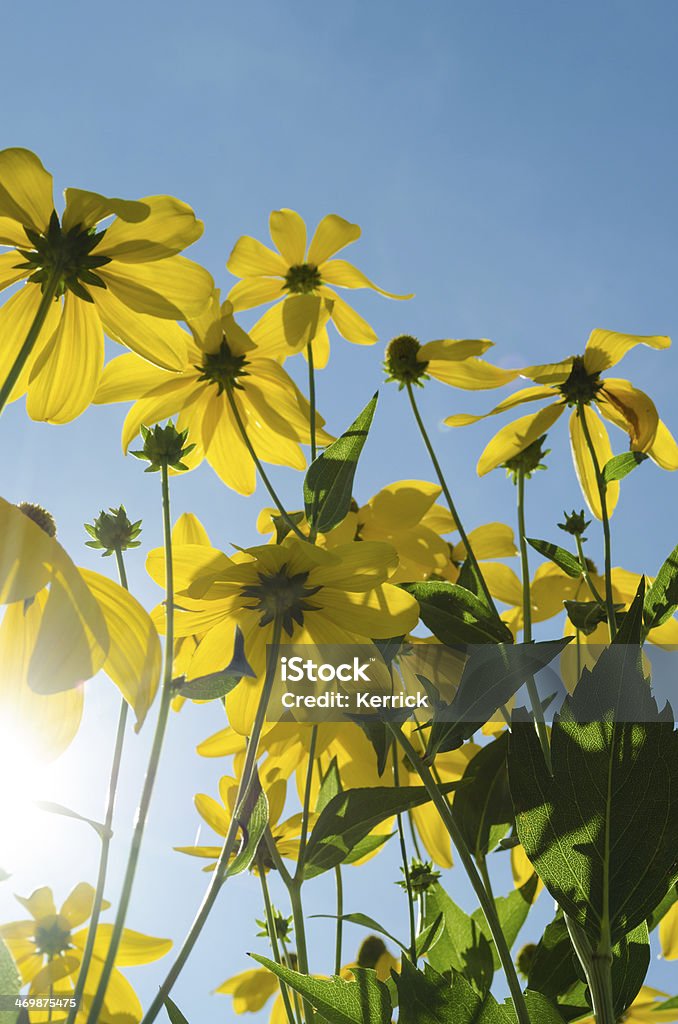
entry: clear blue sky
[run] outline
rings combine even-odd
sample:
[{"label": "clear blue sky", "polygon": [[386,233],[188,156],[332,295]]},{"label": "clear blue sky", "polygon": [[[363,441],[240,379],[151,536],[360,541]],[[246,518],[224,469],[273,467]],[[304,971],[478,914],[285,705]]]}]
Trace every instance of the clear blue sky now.
[{"label": "clear blue sky", "polygon": [[[331,211],[362,224],[365,238],[350,253],[361,268],[390,290],[417,292],[410,304],[392,303],[370,294],[356,302],[384,340],[404,331],[421,337],[488,337],[497,342],[493,357],[504,366],[549,360],[580,351],[592,327],[678,336],[675,290],[676,191],[676,5],[662,0],[583,3],[487,0],[477,3],[346,2],[332,7],[250,0],[249,4],[118,0],[117,4],[12,5],[3,12],[3,145],[33,147],[62,186],[75,185],[129,198],[164,191],[189,201],[206,223],[205,235],[193,251],[227,290],[226,258],[238,235],[265,237],[269,210],[290,205],[312,222]],[[80,524],[109,504],[124,502],[135,519],[143,516],[147,545],[159,542],[158,481],[120,453],[121,407],[95,408],[67,428],[30,423],[18,404],[3,416],[3,496],[40,501],[54,512],[62,540],[81,564],[103,567],[85,547]],[[217,708],[192,708],[173,721],[130,925],[179,939],[204,887],[205,875],[168,848],[193,839],[192,793],[215,790],[220,765],[193,756],[193,744],[222,725]],[[257,882],[249,877],[230,884],[195,959],[175,990],[190,1022],[235,1020],[227,999],[208,992],[246,962],[235,958],[244,945],[264,951],[251,920],[261,910]],[[676,478],[648,463],[626,482],[615,518],[615,563],[652,574],[675,543]],[[496,423],[459,432],[433,431],[467,525],[513,516],[514,490],[499,472],[479,482],[472,466]],[[386,483],[402,477],[431,477],[402,395],[388,388],[361,469],[357,495],[364,500]],[[14,914],[10,889],[25,894],[41,884],[53,884],[64,897],[71,883],[94,876],[96,842],[69,825],[45,834],[0,893],[3,920]],[[266,495],[246,500],[226,491],[206,465],[174,485],[174,510],[198,512],[218,544],[254,542],[254,513]],[[333,431],[342,429],[379,383],[383,348],[361,349],[334,339],[330,367],[319,380],[319,405]],[[99,814],[115,704],[105,681],[91,684],[86,734],[62,771],[80,775],[80,807]],[[550,438],[561,469],[538,475],[530,491],[529,527],[535,535],[552,536],[563,509],[583,504],[569,462],[565,423],[559,423]],[[385,856],[362,884],[350,877],[346,908],[371,912],[395,928],[405,927],[395,859]],[[678,431],[674,400],[678,354],[639,350],[626,359],[619,373],[651,393],[668,424]],[[426,389],[426,419],[433,428],[449,413],[488,406],[492,396],[472,398],[434,384]],[[124,835],[143,766],[143,740],[130,741],[120,831]],[[328,969],[329,926],[319,921],[312,925],[313,967]],[[133,587],[150,604],[158,599],[138,555],[129,560]],[[273,474],[290,506],[299,506],[300,476],[285,471]],[[330,910],[331,891],[320,882],[306,897],[310,911]],[[147,997],[163,970],[161,966],[135,972]],[[654,983],[670,988],[675,970],[653,962]],[[471,906],[458,872],[451,883],[460,900]],[[82,845],[70,860],[65,853],[73,839]],[[82,772],[83,751],[93,762]],[[542,895],[542,918],[551,911]]]}]

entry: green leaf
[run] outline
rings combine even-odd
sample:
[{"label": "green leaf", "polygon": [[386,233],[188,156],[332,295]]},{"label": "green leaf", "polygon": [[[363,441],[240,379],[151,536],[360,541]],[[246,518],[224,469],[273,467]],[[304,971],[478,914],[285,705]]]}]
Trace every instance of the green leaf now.
[{"label": "green leaf", "polygon": [[662,624],[672,616],[678,606],[678,546],[676,546],[670,555],[662,565],[653,583],[647,592],[645,600],[644,611],[645,627],[649,630]]},{"label": "green leaf", "polygon": [[[349,789],[335,796],[323,810],[316,821],[307,844],[304,877],[311,878],[344,862],[357,845],[365,840],[375,827],[388,818],[428,802],[430,798],[424,786],[409,787],[376,787]],[[460,784],[453,782],[441,786],[442,792],[450,792]]]},{"label": "green leaf", "polygon": [[189,699],[210,701],[223,698],[234,689],[245,676],[254,677],[255,673],[245,657],[244,638],[241,629],[236,626],[233,656],[228,666],[222,670],[189,680],[182,679],[175,689],[178,695]]},{"label": "green leaf", "polygon": [[[18,997],[20,992],[22,983],[19,972],[8,948],[2,939],[0,939],[0,995],[6,998]],[[18,1016],[18,1009],[0,1010],[0,1024],[15,1024]]]},{"label": "green leaf", "polygon": [[549,777],[533,725],[526,715],[515,715],[509,750],[509,775],[519,837],[532,863],[561,908],[583,927],[596,947],[604,930],[604,909],[609,906],[609,924],[614,944],[648,917],[678,874],[678,734],[674,730],[673,713],[669,705],[660,713],[643,674],[640,646],[616,643],[603,652],[592,671],[585,669],[573,695],[567,697],[552,727],[553,778]]},{"label": "green leaf", "polygon": [[620,939],[613,949],[612,978],[615,1012],[620,1019],[638,994],[644,982],[650,963],[650,948],[647,924],[643,921],[639,926]]},{"label": "green leaf", "polygon": [[[495,904],[501,927],[509,949],[513,946],[521,929],[524,924],[533,905],[538,884],[538,879],[536,872],[521,888],[512,890],[507,896],[495,897]],[[495,970],[500,968],[500,959],[485,917],[481,909],[477,908],[471,916],[486,937],[492,948],[493,960]]]},{"label": "green leaf", "polygon": [[655,1007],[653,1007],[653,1011],[656,1010],[657,1012],[666,1011],[671,1011],[678,1010],[678,996],[676,996],[666,1000]]},{"label": "green leaf", "polygon": [[424,956],[430,948],[441,936],[445,928],[444,914],[441,912],[435,920],[430,924],[424,927],[416,938],[416,950],[418,958]]},{"label": "green leaf", "polygon": [[428,961],[436,971],[443,973],[451,969],[460,973],[480,992],[489,991],[494,971],[492,949],[483,931],[475,920],[461,909],[451,898],[438,882],[427,891],[424,922],[426,926],[434,923],[442,912],[445,927],[440,936],[428,951]]},{"label": "green leaf", "polygon": [[342,522],[349,511],[357,463],[368,435],[376,407],[378,394],[376,393],[349,428],[316,458],[307,471],[304,483],[304,495],[305,511],[308,522],[315,531],[326,533]]},{"label": "green leaf", "polygon": [[252,958],[265,967],[310,1003],[331,1024],[384,1024],[391,1021],[392,1006],[387,987],[377,979],[374,971],[360,968],[351,968],[356,980],[351,982],[335,977],[330,980],[323,980],[301,974],[260,955],[250,954]]},{"label": "green leaf", "polygon": [[427,581],[419,583],[404,584],[403,588],[419,602],[422,621],[442,643],[452,646],[462,643],[476,644],[497,643],[512,644],[513,636],[506,624],[477,597],[470,591],[459,585],[440,581]]},{"label": "green leaf", "polygon": [[656,928],[662,919],[671,908],[678,900],[678,884],[673,883],[669,888],[665,895],[655,908],[647,920],[648,928],[650,932]]},{"label": "green leaf", "polygon": [[[594,601],[586,602],[571,600],[565,600],[564,605],[572,625],[586,636],[591,635],[600,624],[607,621],[606,607]],[[623,605],[615,605],[615,609],[621,609]]]},{"label": "green leaf", "polygon": [[641,577],[636,593],[613,638],[613,644],[622,644],[641,645],[643,638],[643,612],[645,592],[645,578]]},{"label": "green leaf", "polygon": [[[553,921],[548,924],[538,945],[528,974],[528,989],[538,991],[553,1001],[559,1000],[580,983],[576,957],[562,912],[559,911]],[[582,985],[579,993],[581,1000],[579,1008],[583,1013],[588,1009]]]},{"label": "green leaf", "polygon": [[256,773],[248,790],[243,799],[236,809],[235,813],[243,838],[239,852],[228,866],[224,877],[230,877],[246,870],[251,866],[268,823],[269,817],[268,801]]},{"label": "green leaf", "polygon": [[309,915],[311,919],[326,919],[339,920],[365,928],[372,932],[376,932],[386,937],[405,951],[407,948],[403,943],[388,931],[373,918],[360,912],[345,914],[340,917],[336,915],[326,914]]},{"label": "green leaf", "polygon": [[[530,1024],[564,1024],[564,1019],[559,1010],[552,1002],[539,992],[527,990],[524,994],[529,1017]],[[505,1004],[513,1022],[517,1020],[512,1000],[507,1000]]]},{"label": "green leaf", "polygon": [[455,797],[453,808],[454,816],[468,847],[477,859],[486,856],[508,832],[514,820],[513,806],[509,789],[507,763],[508,733],[504,732],[499,738],[481,748],[466,767],[463,778],[464,785]]},{"label": "green leaf", "polygon": [[374,852],[391,839],[395,833],[380,835],[368,835],[354,846],[342,862],[344,864],[349,865],[354,863]]},{"label": "green leaf", "polygon": [[50,801],[43,801],[39,800],[34,802],[36,807],[43,811],[48,813],[66,817],[83,822],[89,825],[102,839],[106,837],[107,831],[104,824],[84,816],[73,810],[61,804]]},{"label": "green leaf", "polygon": [[427,757],[431,758],[434,754],[456,749],[479,728],[493,717],[501,706],[509,700],[529,677],[534,675],[552,661],[571,640],[567,637],[560,640],[517,645],[491,644],[475,645],[471,648],[458,689],[450,704],[439,704],[435,709],[427,747]]},{"label": "green leaf", "polygon": [[629,451],[613,457],[603,466],[602,475],[605,483],[621,480],[625,477],[634,469],[648,458],[647,453],[636,451]]},{"label": "green leaf", "polygon": [[166,995],[164,1004],[171,1024],[188,1024],[188,1020],[179,1009],[170,997]]},{"label": "green leaf", "polygon": [[342,792],[342,786],[336,757],[334,757],[331,762],[321,782],[315,807],[315,813],[320,814],[325,808],[331,800]]},{"label": "green leaf", "polygon": [[561,568],[567,575],[573,578],[579,578],[582,574],[582,568],[578,559],[568,551],[560,546],[549,542],[532,538],[526,538],[527,542],[538,552]]},{"label": "green leaf", "polygon": [[[404,1024],[508,1024],[508,1017],[490,993],[480,996],[460,973],[453,972],[451,981],[439,973],[429,964],[425,964],[424,971],[416,970],[407,957],[402,957],[402,970],[395,978],[399,999],[399,1020]],[[390,1019],[385,1017],[383,1024]]]}]

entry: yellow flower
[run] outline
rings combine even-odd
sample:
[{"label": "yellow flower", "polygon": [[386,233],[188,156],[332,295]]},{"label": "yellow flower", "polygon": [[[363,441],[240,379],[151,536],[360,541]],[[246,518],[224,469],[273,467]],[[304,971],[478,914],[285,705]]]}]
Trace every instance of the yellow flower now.
[{"label": "yellow flower", "polygon": [[326,215],[320,222],[306,250],[306,225],[299,214],[289,208],[271,212],[269,223],[271,236],[276,252],[250,236],[242,236],[233,248],[227,264],[229,271],[241,280],[232,288],[228,296],[236,311],[283,299],[265,313],[252,332],[253,339],[272,356],[284,358],[302,350],[313,340],[316,365],[325,366],[329,353],[329,342],[325,325],[330,317],[338,332],[348,341],[358,344],[374,344],[378,339],[372,327],[330,286],[351,289],[370,288],[392,299],[409,299],[412,295],[398,295],[382,290],[350,263],[342,259],[332,259],[335,254],[360,237],[362,229],[335,214]]},{"label": "yellow flower", "polygon": [[[57,912],[51,888],[41,887],[28,898],[16,897],[30,913],[31,919],[12,922],[0,926],[0,936],[7,944],[30,996],[53,996],[65,999],[72,996],[89,930],[81,927],[91,916],[95,891],[88,883],[78,883]],[[121,1020],[134,1024],[142,1019],[142,1008],[130,982],[117,970],[113,971],[100,1024],[114,1024]],[[164,956],[171,948],[173,942],[124,929],[115,965],[122,967],[150,963]],[[101,923],[98,927],[78,1022],[84,1022],[103,968],[112,932],[112,925]],[[68,1008],[51,1011],[30,1011],[30,1024],[62,1024],[69,1014]],[[104,909],[111,905],[104,901]]]},{"label": "yellow flower", "polygon": [[[244,971],[232,977],[220,985],[215,991],[219,994],[231,995],[233,999],[233,1011],[237,1014],[242,1014],[248,1012],[256,1012],[263,1008],[271,997],[279,990],[278,980],[274,974],[262,967]],[[273,1004],[269,1024],[288,1024],[287,1016],[281,995],[279,993]]]},{"label": "yellow flower", "polygon": [[[92,400],[104,365],[104,334],[161,366],[177,369],[184,363],[184,334],[174,321],[201,313],[214,285],[207,271],[178,254],[202,234],[202,224],[187,205],[169,196],[149,196],[138,202],[114,199],[78,189],[66,189],[66,207],[60,220],[54,209],[52,177],[33,153],[22,148],[0,151],[0,244],[13,248],[0,256],[0,290],[23,280],[27,282],[0,310],[0,385],[6,380],[45,297],[54,296],[35,344],[8,398],[13,401],[28,392],[27,412],[34,419],[64,424],[81,414]],[[96,228],[110,217],[114,218],[108,226]]]},{"label": "yellow flower", "polygon": [[[670,347],[670,338],[662,336],[637,336],[596,329],[591,332],[583,356],[573,356],[559,363],[527,367],[519,372],[538,386],[518,390],[485,415],[456,414],[445,419],[448,426],[463,426],[530,402],[549,400],[549,404],[538,412],[520,418],[502,428],[486,446],[478,462],[478,474],[482,476],[514,457],[547,432],[568,406],[572,408],[569,425],[572,450],[579,482],[590,509],[597,518],[603,517],[594,469],[578,407],[580,403],[601,471],[613,455],[606,427],[594,410],[594,404],[604,418],[628,434],[631,450],[645,452],[661,467],[670,470],[678,470],[678,446],[668,429],[660,419],[652,399],[625,379],[600,377],[602,372],[617,364],[630,349],[641,343],[657,350]],[[612,514],[618,498],[620,484],[615,481],[607,485],[608,513]]]},{"label": "yellow flower", "polygon": [[515,379],[519,371],[502,369],[478,358],[494,345],[487,339],[465,340],[441,339],[422,344],[412,335],[401,335],[391,340],[387,348],[384,367],[387,373],[387,380],[398,382],[400,388],[416,386],[423,387],[425,381],[432,377],[443,383],[469,390],[480,390],[496,388]]},{"label": "yellow flower", "polygon": [[[190,321],[193,339],[186,335],[186,358],[179,372],[167,372],[132,354],[120,356],[107,365],[94,401],[98,403],[135,400],[123,426],[122,444],[125,451],[143,424],[149,425],[178,414],[177,429],[189,431],[189,440],[197,446],[186,461],[193,468],[205,458],[226,485],[244,495],[252,494],[256,485],[256,467],[237,423],[240,418],[258,457],[266,462],[304,470],[306,461],[300,445],[310,443],[308,402],[279,363],[263,354],[233,319],[231,302],[219,303],[219,292],[214,292],[208,308],[201,317]],[[318,444],[329,444],[333,438],[322,429],[325,420],[315,415]]]},{"label": "yellow flower", "polygon": [[82,712],[83,694],[81,683],[103,670],[115,683],[136,712],[139,728],[152,702],[159,679],[161,656],[159,637],[148,615],[131,594],[109,579],[89,570],[77,568],[57,540],[51,515],[34,505],[15,506],[0,498],[0,603],[6,606],[0,625],[0,662],[3,672],[0,693],[0,718],[9,735],[21,735],[40,757],[49,760],[64,751],[77,732]]},{"label": "yellow flower", "polygon": [[[269,823],[274,841],[281,856],[294,859],[298,853],[301,830],[301,814],[295,814],[282,823],[278,823],[284,809],[287,791],[286,781],[280,778],[268,785],[263,779],[262,784],[267,797],[269,808]],[[223,776],[219,782],[219,790],[220,802],[206,794],[200,793],[195,796],[195,806],[201,817],[217,835],[225,838],[229,828],[235,808],[239,785],[238,779],[230,776]],[[209,871],[213,870],[222,850],[222,845],[198,845],[175,847],[176,851],[196,857],[208,859],[212,862],[203,869]],[[310,814],[309,822],[312,829],[314,816]]]},{"label": "yellow flower", "polygon": [[[259,699],[266,662],[266,645],[271,643],[274,616],[281,615],[284,642],[307,644],[358,644],[407,633],[418,621],[417,601],[387,580],[396,563],[396,554],[389,545],[369,542],[347,544],[329,552],[289,536],[282,544],[253,547],[232,557],[200,544],[175,549],[175,582],[181,610],[176,617],[175,628],[177,637],[203,635],[188,668],[189,679],[223,669],[230,661],[236,624],[243,630],[246,657],[256,673],[257,679],[246,678],[225,698],[229,722],[238,732],[249,733]],[[160,548],[148,555],[147,568],[152,578],[161,583],[164,578],[164,552]]]},{"label": "yellow flower", "polygon": [[[629,1009],[625,1012],[620,1020],[625,1024],[668,1024],[678,1021],[678,1009],[668,1010],[658,1009],[669,997],[664,993],[656,989],[644,985]],[[580,1019],[579,1024],[595,1024],[595,1018],[593,1016]]]}]

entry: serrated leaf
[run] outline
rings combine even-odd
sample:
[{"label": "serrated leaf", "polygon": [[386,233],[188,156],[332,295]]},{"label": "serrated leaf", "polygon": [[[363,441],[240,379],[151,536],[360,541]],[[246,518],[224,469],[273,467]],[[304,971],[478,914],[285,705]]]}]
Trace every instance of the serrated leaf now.
[{"label": "serrated leaf", "polygon": [[[439,973],[429,964],[425,964],[423,972],[418,970],[403,956],[401,972],[395,978],[398,993],[399,1019],[403,1024],[508,1024],[509,1018],[490,993],[479,995],[460,973],[453,972],[451,980]],[[381,1023],[386,1024],[388,1017]]]},{"label": "serrated leaf", "polygon": [[325,808],[331,800],[342,792],[342,786],[338,767],[337,758],[334,756],[321,782],[315,807],[315,813],[320,814]]},{"label": "serrated leaf", "polygon": [[61,804],[50,801],[45,801],[37,800],[34,805],[42,811],[60,816],[67,817],[88,824],[102,839],[106,837],[107,833],[106,826],[102,823],[84,816],[73,810]]},{"label": "serrated leaf", "polygon": [[573,578],[579,578],[582,574],[582,568],[580,563],[577,558],[568,551],[560,546],[550,542],[533,538],[526,538],[527,542],[538,552],[551,561],[564,571],[567,575]]},{"label": "serrated leaf", "polygon": [[348,429],[316,458],[307,471],[304,483],[304,498],[306,518],[314,531],[328,533],[343,520],[349,511],[353,488],[353,484],[358,461],[368,435],[376,407],[379,394],[375,394]]},{"label": "serrated leaf", "polygon": [[[18,997],[22,986],[21,977],[10,951],[2,939],[0,939],[0,994],[7,999]],[[15,1024],[18,1014],[18,1009],[0,1009],[0,1024]]]},{"label": "serrated leaf", "polygon": [[489,991],[494,971],[492,949],[485,935],[477,922],[456,904],[437,881],[427,892],[424,921],[426,925],[432,924],[442,912],[444,927],[437,941],[433,943],[428,952],[429,963],[437,971],[443,973],[452,969],[460,973],[480,992]]},{"label": "serrated leaf", "polygon": [[164,1004],[171,1024],[188,1024],[188,1020],[169,996],[166,996]]},{"label": "serrated leaf", "polygon": [[648,590],[645,598],[644,613],[645,626],[648,630],[663,624],[672,616],[678,606],[678,546],[676,546],[670,555],[662,565],[653,583]]},{"label": "serrated leaf", "polygon": [[504,732],[499,738],[481,748],[466,767],[463,777],[464,785],[455,797],[453,813],[467,846],[476,859],[486,856],[508,832],[514,820],[513,806],[508,781],[507,757],[508,745],[508,733]]},{"label": "serrated leaf", "polygon": [[609,926],[614,944],[649,916],[678,872],[678,734],[674,730],[673,713],[668,706],[660,713],[642,672],[640,646],[615,644],[603,652],[592,671],[585,669],[573,695],[567,697],[552,727],[552,757],[554,777],[550,779],[532,722],[517,714],[509,743],[509,775],[519,836],[527,854],[559,906],[585,929],[595,948],[604,930],[604,907],[609,906]]},{"label": "serrated leaf", "polygon": [[[358,844],[363,842],[380,823],[393,816],[428,802],[431,798],[423,786],[408,787],[373,787],[349,789],[335,796],[322,811],[317,819],[307,843],[306,850],[304,878],[311,878],[344,862]],[[456,781],[441,786],[442,792],[451,792],[460,785]]]},{"label": "serrated leaf", "polygon": [[416,952],[418,957],[424,956],[430,948],[440,938],[445,927],[445,921],[442,911],[435,920],[428,925],[427,924],[416,937]]},{"label": "serrated leaf", "polygon": [[607,483],[620,480],[624,478],[634,469],[648,458],[647,453],[636,451],[629,451],[613,457],[603,467],[602,474],[604,482]]},{"label": "serrated leaf", "polygon": [[329,1024],[384,1024],[391,1021],[392,1006],[387,987],[378,980],[374,971],[358,968],[351,968],[356,981],[347,981],[334,976],[331,980],[318,979],[301,974],[260,955],[250,954],[252,958],[265,967],[306,1000],[321,1014]]},{"label": "serrated leaf", "polygon": [[268,800],[256,773],[248,791],[236,809],[235,814],[243,837],[240,849],[236,856],[230,863],[225,873],[225,877],[230,877],[246,870],[251,866],[268,823],[269,817]]},{"label": "serrated leaf", "polygon": [[[524,995],[529,1016],[530,1024],[564,1024],[564,1019],[556,1006],[541,993],[527,990]],[[511,1016],[512,1022],[517,1020],[512,1000],[508,1000],[504,1005]]]},{"label": "serrated leaf", "polygon": [[421,620],[441,642],[450,646],[462,644],[513,643],[513,635],[504,622],[482,601],[469,590],[457,584],[440,581],[427,581],[422,583],[402,584],[403,588],[419,602]]}]

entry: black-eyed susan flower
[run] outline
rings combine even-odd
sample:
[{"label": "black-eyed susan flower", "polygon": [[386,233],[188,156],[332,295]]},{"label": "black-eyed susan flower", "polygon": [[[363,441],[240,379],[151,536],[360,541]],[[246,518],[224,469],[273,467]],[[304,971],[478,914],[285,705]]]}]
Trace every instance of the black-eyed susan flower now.
[{"label": "black-eyed susan flower", "polygon": [[76,567],[57,540],[53,518],[45,510],[33,505],[15,506],[0,498],[0,604],[5,606],[0,626],[0,665],[2,669],[0,703],[2,726],[25,735],[44,759],[54,758],[71,742],[81,719],[84,683],[102,669],[114,682],[136,713],[139,727],[150,706],[158,684],[161,660],[160,641],[150,618],[135,598],[118,584],[97,573]]},{"label": "black-eyed susan flower", "polygon": [[[179,369],[185,359],[184,334],[176,322],[202,312],[214,287],[209,273],[179,253],[202,235],[202,224],[187,205],[169,196],[149,196],[138,202],[110,198],[80,189],[66,189],[66,206],[60,217],[54,209],[52,177],[33,153],[22,148],[0,151],[0,244],[12,248],[0,256],[0,290],[24,280],[25,284],[0,308],[0,387],[9,380],[9,389],[0,406],[28,392],[27,411],[32,418],[61,424],[77,417],[92,401],[104,364],[104,333],[157,365]],[[23,347],[31,329],[35,335],[27,351]]]},{"label": "black-eyed susan flower", "polygon": [[277,303],[263,315],[251,334],[259,345],[277,358],[282,358],[304,349],[313,340],[316,365],[325,366],[329,353],[329,343],[325,325],[330,318],[339,333],[348,341],[358,344],[374,344],[378,339],[372,327],[336,292],[335,288],[350,289],[368,288],[392,299],[409,299],[412,295],[399,295],[382,290],[349,262],[332,257],[362,235],[360,227],[330,213],[320,221],[307,249],[307,232],[304,220],[294,210],[282,209],[271,213],[269,221],[270,233],[276,252],[250,236],[242,236],[234,247],[227,263],[228,270],[241,280],[232,288],[228,296],[237,312],[271,302]]},{"label": "black-eyed susan flower", "polygon": [[[572,451],[579,481],[589,507],[597,518],[603,517],[595,470],[586,437],[588,431],[601,470],[613,455],[605,424],[596,411],[628,435],[631,450],[647,453],[660,467],[670,470],[678,470],[678,446],[665,424],[661,421],[651,398],[626,380],[618,378],[601,378],[602,373],[619,362],[628,351],[639,344],[661,350],[670,347],[670,338],[663,336],[638,336],[596,329],[591,332],[583,355],[570,357],[559,363],[531,366],[519,371],[520,375],[533,381],[537,386],[522,389],[507,397],[488,413],[480,415],[456,414],[445,419],[448,426],[463,426],[531,402],[548,401],[545,407],[506,425],[487,444],[478,462],[478,474],[482,476],[511,459],[547,432],[568,406],[572,410],[569,423]],[[615,480],[607,485],[606,495],[607,511],[611,514],[618,500],[619,484]]]},{"label": "black-eyed susan flower", "polygon": [[[188,668],[189,679],[223,669],[233,653],[235,625],[242,630],[246,655],[257,678],[246,678],[225,698],[229,721],[238,732],[249,733],[261,691],[261,682],[266,664],[266,646],[272,641],[274,620],[281,624],[283,642],[309,644],[359,644],[407,633],[418,622],[418,605],[412,597],[388,581],[398,559],[392,547],[384,543],[349,543],[330,552],[289,536],[282,544],[250,548],[231,558],[216,550],[200,545],[178,548],[175,555],[175,583],[182,610],[176,614],[175,635],[202,636]],[[157,583],[164,579],[164,552],[159,548],[148,555],[147,569]]]},{"label": "black-eyed susan flower", "polygon": [[288,1020],[282,997],[279,992],[279,984],[276,976],[265,968],[254,968],[237,974],[223,982],[215,991],[219,994],[232,996],[233,1013],[240,1014],[251,1012],[257,1012],[264,1008],[273,995],[278,994],[272,1005],[268,1024],[288,1024]]},{"label": "black-eyed susan flower", "polygon": [[[57,912],[52,891],[49,887],[38,888],[29,898],[16,897],[30,914],[30,918],[0,925],[0,936],[7,944],[30,996],[62,998],[65,1007],[41,1011],[31,1010],[31,1024],[63,1024],[68,1015],[67,998],[72,997],[88,934],[88,928],[83,926],[91,916],[95,893],[93,887],[86,883],[78,883]],[[105,1005],[99,1021],[103,1024],[116,1024],[121,1021],[138,1022],[143,1014],[140,1002],[127,978],[115,969],[107,990]],[[172,947],[172,940],[153,937],[125,928],[116,960],[116,967],[124,967],[151,963],[166,955]],[[100,976],[111,935],[112,925],[100,924],[97,930],[86,986],[77,1020],[79,1024],[86,1020],[87,1011]],[[104,910],[111,905],[104,901]]]},{"label": "black-eyed susan flower", "polygon": [[[116,358],[106,368],[94,401],[100,403],[134,400],[134,404],[125,419],[122,440],[125,451],[142,426],[149,425],[176,414],[178,430],[187,430],[195,448],[186,461],[192,469],[205,458],[226,485],[242,494],[252,494],[256,485],[256,468],[242,433],[246,433],[258,458],[269,463],[303,469],[307,463],[300,445],[310,443],[308,402],[279,363],[262,352],[236,323],[229,300],[220,305],[216,291],[205,314],[189,322],[193,336],[186,335],[186,357],[178,372],[165,371],[130,353]],[[316,434],[319,444],[328,444],[333,439],[322,429],[324,420],[316,414]]]}]

